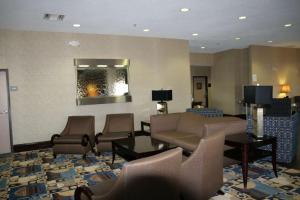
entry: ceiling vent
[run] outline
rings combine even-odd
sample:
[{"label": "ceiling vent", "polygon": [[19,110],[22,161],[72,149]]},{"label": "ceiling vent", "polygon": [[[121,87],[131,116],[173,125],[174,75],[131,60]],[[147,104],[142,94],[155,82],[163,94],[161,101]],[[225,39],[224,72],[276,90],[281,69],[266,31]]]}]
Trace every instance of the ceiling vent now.
[{"label": "ceiling vent", "polygon": [[65,16],[66,15],[52,14],[46,13],[48,14],[44,14],[44,20],[55,21],[63,21],[63,20]]}]

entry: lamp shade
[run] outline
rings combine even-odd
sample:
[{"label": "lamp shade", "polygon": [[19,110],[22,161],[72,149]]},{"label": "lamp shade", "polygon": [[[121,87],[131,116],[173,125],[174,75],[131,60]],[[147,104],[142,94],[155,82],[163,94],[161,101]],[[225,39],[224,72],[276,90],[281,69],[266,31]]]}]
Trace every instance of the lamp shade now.
[{"label": "lamp shade", "polygon": [[291,88],[289,84],[283,84],[282,86],[281,84],[280,93],[289,93],[291,90]]},{"label": "lamp shade", "polygon": [[152,90],[152,100],[155,101],[168,101],[172,100],[172,90]]},{"label": "lamp shade", "polygon": [[244,86],[244,99],[245,103],[262,105],[271,104],[272,102],[273,93],[273,89],[272,86]]}]

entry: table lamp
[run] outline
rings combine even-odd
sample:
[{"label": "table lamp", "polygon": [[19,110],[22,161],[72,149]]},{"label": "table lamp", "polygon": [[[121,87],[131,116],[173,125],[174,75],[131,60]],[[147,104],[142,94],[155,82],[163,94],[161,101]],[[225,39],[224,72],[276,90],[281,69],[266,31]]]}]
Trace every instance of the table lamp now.
[{"label": "table lamp", "polygon": [[286,96],[287,98],[288,96],[288,94],[291,90],[291,88],[289,84],[285,84],[281,85],[280,89],[280,93],[284,93]]},{"label": "table lamp", "polygon": [[273,90],[272,86],[244,86],[244,102],[249,105],[254,104],[256,105],[256,119],[253,124],[254,125],[254,129],[253,130],[257,138],[262,138],[263,136],[263,122],[264,108],[262,108],[266,105],[271,104],[273,95]]},{"label": "table lamp", "polygon": [[167,102],[165,101],[169,101],[172,100],[172,90],[152,90],[152,101],[160,101],[158,102],[157,103],[157,110],[158,114],[167,114],[168,112]]}]

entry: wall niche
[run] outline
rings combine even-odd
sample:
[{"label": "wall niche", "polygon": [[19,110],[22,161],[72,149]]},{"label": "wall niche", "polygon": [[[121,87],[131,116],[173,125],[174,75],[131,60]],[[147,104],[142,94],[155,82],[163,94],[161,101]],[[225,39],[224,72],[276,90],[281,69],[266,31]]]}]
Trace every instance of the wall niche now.
[{"label": "wall niche", "polygon": [[76,99],[77,105],[101,104],[112,103],[131,102],[132,99],[129,90],[128,76],[129,72],[129,67],[130,63],[129,59],[74,59],[74,65],[76,66],[77,76],[77,95]]}]

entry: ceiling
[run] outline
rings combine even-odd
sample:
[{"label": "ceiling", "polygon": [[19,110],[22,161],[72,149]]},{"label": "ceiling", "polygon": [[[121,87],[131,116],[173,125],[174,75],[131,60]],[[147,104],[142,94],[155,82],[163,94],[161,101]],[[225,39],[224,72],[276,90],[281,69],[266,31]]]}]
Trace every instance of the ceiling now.
[{"label": "ceiling", "polygon": [[[236,48],[244,48],[252,44],[261,45],[296,47],[300,48],[300,0],[126,0],[8,0],[0,0],[0,28],[5,29],[42,31],[87,33],[121,35],[167,38],[172,38],[188,40],[191,52],[206,52],[211,53]],[[46,13],[57,14],[62,14],[66,16],[62,22],[56,21],[44,21],[42,16]],[[180,8],[190,8],[189,12],[180,12]],[[81,24],[80,28],[73,28],[74,23]],[[246,16],[246,20],[239,20],[238,16]],[[289,23],[293,25],[287,28],[283,26]],[[151,30],[148,32],[143,32],[146,28]],[[198,36],[192,36],[192,33],[198,33]],[[237,36],[241,40],[235,40]],[[273,43],[269,43],[270,39]]]}]

